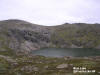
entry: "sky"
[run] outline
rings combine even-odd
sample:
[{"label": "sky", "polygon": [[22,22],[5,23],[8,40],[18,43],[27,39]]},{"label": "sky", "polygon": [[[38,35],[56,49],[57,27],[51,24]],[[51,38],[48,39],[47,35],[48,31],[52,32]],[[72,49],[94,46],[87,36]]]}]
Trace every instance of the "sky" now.
[{"label": "sky", "polygon": [[43,25],[49,25],[47,26],[54,25],[59,25],[65,23],[100,23],[100,0],[0,0],[0,20],[14,19],[18,19],[27,21],[33,23]]}]

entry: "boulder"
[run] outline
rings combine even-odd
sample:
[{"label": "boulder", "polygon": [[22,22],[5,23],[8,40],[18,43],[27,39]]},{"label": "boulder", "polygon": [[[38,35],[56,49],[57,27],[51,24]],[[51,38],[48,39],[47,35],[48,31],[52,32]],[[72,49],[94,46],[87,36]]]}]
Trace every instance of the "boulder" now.
[{"label": "boulder", "polygon": [[59,69],[68,68],[68,64],[61,64],[56,67],[57,68]]}]

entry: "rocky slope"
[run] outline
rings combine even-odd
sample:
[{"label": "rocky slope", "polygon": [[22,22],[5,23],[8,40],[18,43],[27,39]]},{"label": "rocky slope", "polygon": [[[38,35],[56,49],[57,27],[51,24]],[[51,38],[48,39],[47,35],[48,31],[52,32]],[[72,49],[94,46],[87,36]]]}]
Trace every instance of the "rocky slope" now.
[{"label": "rocky slope", "polygon": [[14,50],[18,55],[20,51],[20,53],[22,52],[27,53],[33,50],[36,50],[42,48],[48,47],[52,47],[69,48],[99,48],[100,50],[100,24],[89,24],[81,23],[69,24],[67,23],[62,25],[56,26],[43,26],[30,23],[25,21],[19,20],[7,20],[3,21],[0,21],[0,52],[4,52],[7,55],[8,52],[6,52],[4,51],[9,51],[10,53],[10,50],[12,55]]},{"label": "rocky slope", "polygon": [[[100,75],[100,57],[96,57],[80,58],[72,58],[68,57],[58,58],[53,58],[41,56],[25,56],[25,55],[21,57],[20,56],[18,57],[12,57],[0,55],[0,75]],[[86,72],[81,72],[83,73],[78,72],[74,72],[74,71],[73,67],[80,68],[78,67],[86,68]],[[90,71],[95,70],[95,72],[88,72],[88,70]]]}]

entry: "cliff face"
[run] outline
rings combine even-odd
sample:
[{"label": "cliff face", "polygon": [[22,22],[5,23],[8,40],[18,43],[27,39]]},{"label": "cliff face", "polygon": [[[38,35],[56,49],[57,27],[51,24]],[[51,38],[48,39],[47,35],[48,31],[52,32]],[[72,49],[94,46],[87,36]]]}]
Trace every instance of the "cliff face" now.
[{"label": "cliff face", "polygon": [[82,24],[84,23],[69,24],[67,23],[62,25],[56,26],[42,26],[34,24],[29,23],[21,20],[6,20],[4,21],[0,21],[0,51],[6,51],[6,50],[10,51],[12,50],[18,52],[24,52],[26,53],[31,51],[32,50],[36,50],[42,48],[48,47],[52,47],[69,48],[100,48],[99,45],[100,47],[100,24]]}]

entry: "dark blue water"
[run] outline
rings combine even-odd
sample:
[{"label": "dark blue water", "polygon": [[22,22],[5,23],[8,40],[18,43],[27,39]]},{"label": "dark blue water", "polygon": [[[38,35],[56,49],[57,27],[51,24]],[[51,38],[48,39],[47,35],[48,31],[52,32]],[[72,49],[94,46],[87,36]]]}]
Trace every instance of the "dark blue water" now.
[{"label": "dark blue water", "polygon": [[70,48],[66,49],[60,48],[47,48],[43,49],[32,51],[32,54],[36,55],[40,55],[48,57],[62,57],[66,56],[77,57],[81,57],[94,56],[100,56],[100,50],[96,49],[92,49],[82,48]]}]

